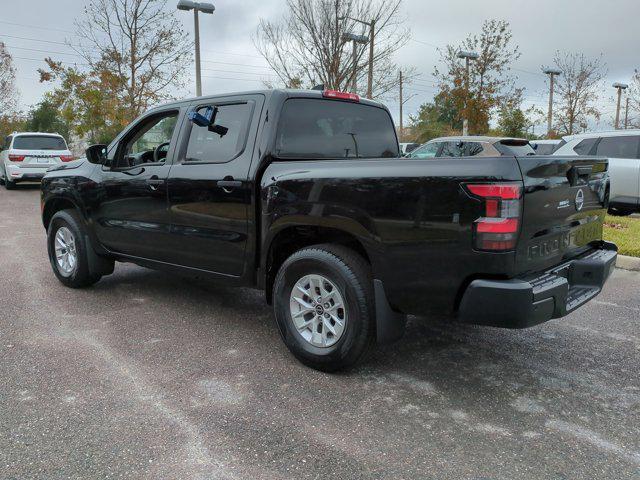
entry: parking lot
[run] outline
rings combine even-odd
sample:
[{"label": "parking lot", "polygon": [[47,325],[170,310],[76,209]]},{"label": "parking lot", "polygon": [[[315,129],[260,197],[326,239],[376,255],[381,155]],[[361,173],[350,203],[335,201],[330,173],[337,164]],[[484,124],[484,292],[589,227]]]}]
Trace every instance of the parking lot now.
[{"label": "parking lot", "polygon": [[305,368],[294,360],[281,341],[260,292],[202,283],[119,263],[114,274],[87,290],[67,290],[53,277],[46,255],[44,231],[39,220],[39,188],[21,186],[14,192],[0,191],[0,478],[110,478],[241,479],[386,478],[391,479],[640,478],[640,274],[618,269],[599,298],[565,319],[521,332],[453,325],[431,320],[412,318],[404,340],[376,351],[370,361],[347,374],[329,375]]}]

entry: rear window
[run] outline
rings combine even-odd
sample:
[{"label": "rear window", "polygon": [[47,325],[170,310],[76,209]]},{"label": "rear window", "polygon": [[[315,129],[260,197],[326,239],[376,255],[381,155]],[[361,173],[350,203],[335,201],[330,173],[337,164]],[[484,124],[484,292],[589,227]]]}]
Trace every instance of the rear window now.
[{"label": "rear window", "polygon": [[66,150],[67,146],[64,139],[58,136],[26,135],[15,136],[13,143],[13,149],[34,150]]},{"label": "rear window", "polygon": [[355,103],[340,101],[313,99],[289,99],[284,105],[276,139],[276,155],[281,158],[362,158],[399,157],[398,144],[393,123],[387,111],[377,107]]},{"label": "rear window", "polygon": [[496,143],[494,145],[499,152],[504,155],[524,156],[531,155],[535,155],[535,151],[531,145],[527,142],[521,141],[502,141]]},{"label": "rear window", "polygon": [[538,155],[551,155],[554,151],[556,148],[557,144],[537,144],[535,149],[535,153]]},{"label": "rear window", "polygon": [[640,137],[636,136],[618,136],[616,137],[603,137],[598,144],[596,154],[599,156],[603,156],[611,158],[638,158],[638,150]]}]

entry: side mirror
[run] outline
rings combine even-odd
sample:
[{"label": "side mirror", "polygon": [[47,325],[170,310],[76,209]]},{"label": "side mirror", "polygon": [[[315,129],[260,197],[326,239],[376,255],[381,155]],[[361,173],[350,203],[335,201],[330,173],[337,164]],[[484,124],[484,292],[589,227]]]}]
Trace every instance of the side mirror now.
[{"label": "side mirror", "polygon": [[104,164],[106,160],[106,151],[107,145],[101,144],[92,145],[86,149],[85,154],[88,161],[93,164]]}]

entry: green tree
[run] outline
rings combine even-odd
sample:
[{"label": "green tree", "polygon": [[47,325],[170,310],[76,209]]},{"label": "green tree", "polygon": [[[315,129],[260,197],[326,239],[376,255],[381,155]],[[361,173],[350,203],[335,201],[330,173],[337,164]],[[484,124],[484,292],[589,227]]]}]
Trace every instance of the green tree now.
[{"label": "green tree", "polygon": [[500,110],[498,116],[498,128],[501,134],[501,135],[511,137],[526,137],[531,126],[531,122],[519,106],[511,106],[505,105]]},{"label": "green tree", "polygon": [[68,126],[71,132],[91,143],[107,143],[133,119],[125,99],[126,91],[121,87],[125,79],[100,64],[87,72],[81,72],[75,67],[65,67],[60,63],[47,58],[48,70],[40,70],[41,81],[58,81],[60,86],[48,94],[48,99],[55,109],[59,112],[60,120]]},{"label": "green tree", "polygon": [[[469,121],[469,132],[475,134],[488,132],[491,113],[496,109],[522,95],[522,89],[515,87],[516,78],[510,75],[510,65],[520,57],[519,47],[512,45],[512,34],[508,22],[495,20],[484,21],[480,35],[469,35],[459,46],[449,45],[440,53],[444,69],[435,68],[434,75],[439,85],[440,95],[444,103],[451,105],[451,110],[456,116],[450,120],[451,127],[460,125],[465,114]],[[468,83],[469,91],[467,96],[465,62],[457,57],[460,50],[477,52],[479,58],[470,62]]]},{"label": "green tree", "polygon": [[446,119],[449,112],[446,110],[443,111],[436,103],[429,102],[421,105],[418,110],[417,115],[409,115],[409,125],[407,137],[416,142],[423,143],[431,139],[452,134],[453,132],[449,122]]},{"label": "green tree", "polygon": [[65,119],[61,112],[53,102],[45,94],[45,99],[30,110],[27,116],[25,127],[26,130],[53,133],[58,133],[64,137],[69,143],[70,131],[70,124]]}]

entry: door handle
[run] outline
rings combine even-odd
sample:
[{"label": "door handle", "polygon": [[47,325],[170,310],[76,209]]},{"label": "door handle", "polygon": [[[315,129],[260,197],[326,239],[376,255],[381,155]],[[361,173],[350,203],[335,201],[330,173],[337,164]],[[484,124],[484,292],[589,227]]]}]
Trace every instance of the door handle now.
[{"label": "door handle", "polygon": [[234,189],[238,188],[242,186],[242,181],[238,180],[233,180],[232,176],[231,178],[226,178],[222,180],[217,181],[217,186],[221,188],[226,192],[229,193]]},{"label": "door handle", "polygon": [[161,179],[155,175],[146,180],[146,181],[149,186],[150,189],[155,191],[159,187],[163,185],[165,181],[164,179]]}]

